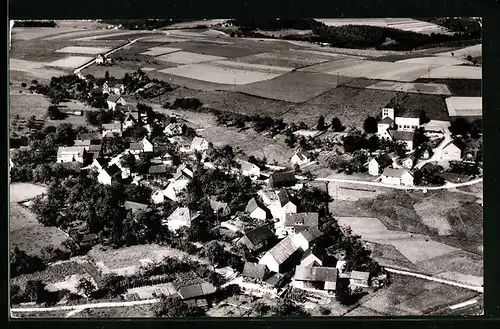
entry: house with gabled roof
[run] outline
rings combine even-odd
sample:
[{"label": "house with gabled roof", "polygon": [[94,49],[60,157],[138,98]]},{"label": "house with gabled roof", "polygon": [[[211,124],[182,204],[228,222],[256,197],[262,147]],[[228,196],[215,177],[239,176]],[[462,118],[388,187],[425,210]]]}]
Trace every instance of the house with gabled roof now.
[{"label": "house with gabled roof", "polygon": [[148,174],[152,176],[158,176],[163,175],[163,176],[168,174],[169,173],[168,166],[166,165],[160,164],[162,165],[151,165],[148,170]]},{"label": "house with gabled roof", "polygon": [[179,207],[162,223],[167,226],[170,231],[176,231],[182,227],[190,227],[192,221],[198,217],[198,214],[192,211],[186,207]]},{"label": "house with gabled roof", "polygon": [[115,181],[120,181],[122,173],[121,169],[115,164],[114,164],[110,166],[109,166],[103,170],[101,170],[97,178],[99,183],[106,185],[110,185]]},{"label": "house with gabled roof", "polygon": [[100,158],[94,158],[92,164],[88,167],[95,169],[99,172],[100,172],[106,168],[108,166],[109,160],[104,158],[98,157]]},{"label": "house with gabled roof", "polygon": [[112,90],[115,95],[121,95],[125,93],[125,86],[122,84],[115,84]]},{"label": "house with gabled roof", "polygon": [[230,215],[231,214],[231,210],[229,206],[226,202],[222,202],[218,201],[215,197],[210,197],[209,200],[210,206],[213,211],[221,217],[225,217]]},{"label": "house with gabled roof", "polygon": [[164,134],[168,137],[176,136],[177,135],[181,135],[183,132],[183,125],[177,122],[170,122],[164,129]]},{"label": "house with gabled roof", "polygon": [[284,225],[285,230],[291,235],[305,230],[314,227],[318,228],[319,218],[319,214],[311,212],[306,212],[304,213],[286,214]]},{"label": "house with gabled roof", "polygon": [[287,214],[296,213],[297,211],[297,206],[291,201],[288,193],[286,189],[285,188],[281,188],[277,193],[279,205],[282,210],[282,215],[283,216],[279,217],[284,219],[286,213]]},{"label": "house with gabled roof", "polygon": [[252,218],[264,220],[268,218],[268,212],[264,205],[262,205],[255,197],[250,200],[249,201],[246,207],[246,210]]},{"label": "house with gabled roof", "polygon": [[111,137],[116,136],[114,135],[122,136],[122,123],[119,121],[114,121],[113,123],[103,124],[102,125],[102,136],[105,137]]},{"label": "house with gabled roof", "polygon": [[235,242],[238,244],[245,245],[249,250],[253,252],[257,252],[265,248],[275,237],[272,231],[267,225],[263,225],[247,232],[239,239]]},{"label": "house with gabled roof", "polygon": [[197,151],[202,152],[208,150],[209,146],[208,145],[209,143],[203,138],[197,136],[195,137],[194,137],[191,143],[191,151]]},{"label": "house with gabled roof", "polygon": [[123,129],[125,130],[131,127],[132,127],[140,122],[139,116],[138,112],[133,112],[129,111],[126,115],[123,122]]},{"label": "house with gabled roof", "polygon": [[384,169],[388,167],[392,164],[392,160],[387,154],[383,154],[373,158],[368,162],[368,170],[370,175],[377,176],[381,174]]},{"label": "house with gabled roof", "polygon": [[335,292],[337,287],[338,275],[338,270],[334,267],[305,266],[297,266],[295,270],[295,274],[293,278],[292,285],[297,288],[310,291],[324,291],[331,294]]},{"label": "house with gabled roof", "polygon": [[82,146],[74,146],[64,147],[62,146],[58,148],[57,155],[57,163],[74,162],[84,163],[84,157],[85,159],[86,153],[85,148]]},{"label": "house with gabled roof", "polygon": [[210,306],[212,300],[217,289],[213,284],[204,280],[199,280],[199,282],[180,282],[178,281],[174,283],[174,287],[178,296],[184,301],[190,305],[202,307]]},{"label": "house with gabled roof", "polygon": [[123,97],[119,95],[108,95],[110,96],[106,99],[107,105],[108,103],[108,108],[114,111],[117,107],[119,105],[123,106],[127,104]]},{"label": "house with gabled roof", "polygon": [[441,150],[441,156],[440,160],[445,161],[460,161],[462,157],[462,150],[451,141],[445,145]]},{"label": "house with gabled roof", "polygon": [[369,285],[370,273],[365,271],[352,271],[350,275],[350,285],[353,287],[369,287]]},{"label": "house with gabled roof", "polygon": [[296,177],[294,172],[275,172],[270,175],[269,180],[269,186],[272,188],[277,188],[291,186],[295,185],[297,181]]},{"label": "house with gabled roof", "polygon": [[323,232],[318,228],[313,226],[314,227],[309,227],[297,233],[292,236],[292,241],[297,245],[304,251],[308,250],[317,240],[318,239],[323,236]]},{"label": "house with gabled roof", "polygon": [[242,277],[245,278],[255,279],[257,280],[264,281],[267,277],[269,273],[269,271],[266,265],[262,264],[247,262],[245,262],[242,273]]},{"label": "house with gabled roof", "polygon": [[388,130],[393,128],[395,123],[394,124],[394,120],[391,117],[387,116],[386,116],[377,123],[377,134],[380,135],[384,135],[387,131]]},{"label": "house with gabled roof", "polygon": [[297,165],[301,166],[310,162],[311,162],[312,158],[310,154],[308,152],[304,152],[303,151],[295,153],[291,158],[291,161],[292,165]]},{"label": "house with gabled roof", "polygon": [[154,152],[154,145],[146,138],[148,137],[144,137],[140,142],[134,142],[130,143],[129,149],[131,154],[135,154],[134,155],[147,152]]},{"label": "house with gabled roof", "polygon": [[163,152],[162,152],[160,156],[159,157],[162,163],[167,165],[172,166],[173,164],[173,157],[171,153],[167,150]]},{"label": "house with gabled roof", "polygon": [[240,159],[236,159],[236,161],[241,167],[241,174],[244,176],[248,176],[252,178],[257,178],[259,177],[261,172],[260,168],[256,165],[247,161]]},{"label": "house with gabled roof", "polygon": [[416,162],[416,158],[414,154],[412,154],[410,155],[401,161],[401,163],[404,168],[409,170],[413,168]]},{"label": "house with gabled roof", "polygon": [[405,144],[406,148],[408,151],[412,151],[414,147],[414,142],[415,136],[414,131],[391,130],[388,130],[388,132],[391,138],[394,142],[401,142]]},{"label": "house with gabled roof", "polygon": [[400,169],[386,168],[383,172],[381,176],[381,182],[387,184],[395,185],[414,186],[414,178],[413,174],[409,171],[405,169]]},{"label": "house with gabled roof", "polygon": [[300,266],[323,266],[326,259],[326,250],[316,245],[312,246],[306,250],[300,262]]},{"label": "house with gabled roof", "polygon": [[291,237],[287,237],[282,240],[276,245],[264,254],[264,256],[259,260],[259,264],[266,265],[269,270],[273,272],[282,273],[286,272],[293,267],[293,263],[298,256],[300,256],[300,248],[293,243]]}]

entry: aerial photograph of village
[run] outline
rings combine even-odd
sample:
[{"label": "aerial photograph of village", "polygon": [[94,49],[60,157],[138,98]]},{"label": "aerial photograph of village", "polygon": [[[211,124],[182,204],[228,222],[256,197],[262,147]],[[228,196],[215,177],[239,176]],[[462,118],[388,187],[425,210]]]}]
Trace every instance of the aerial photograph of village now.
[{"label": "aerial photograph of village", "polygon": [[482,22],[480,17],[429,17],[425,18],[327,19],[136,19],[11,21],[9,43],[9,168],[10,318],[89,318],[266,317],[475,316],[484,315],[483,287]]}]

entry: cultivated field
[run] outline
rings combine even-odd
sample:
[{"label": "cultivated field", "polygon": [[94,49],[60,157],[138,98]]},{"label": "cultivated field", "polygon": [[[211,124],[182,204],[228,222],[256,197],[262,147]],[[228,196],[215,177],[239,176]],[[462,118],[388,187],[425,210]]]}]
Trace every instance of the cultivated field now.
[{"label": "cultivated field", "polygon": [[[323,62],[333,60],[329,53],[323,54],[313,54],[291,49],[293,50],[284,50],[276,52],[269,52],[236,58],[235,60],[251,64],[259,64],[297,68],[321,63]],[[335,57],[340,55],[333,54]]]},{"label": "cultivated field", "polygon": [[45,117],[47,110],[50,105],[50,101],[42,95],[33,94],[29,94],[25,92],[21,94],[17,93],[9,95],[9,117],[11,118],[11,122],[18,114],[22,118],[28,118],[34,115],[38,119],[42,119]]},{"label": "cultivated field", "polygon": [[93,59],[93,57],[81,56],[71,56],[66,58],[57,60],[49,63],[46,65],[50,66],[66,68],[76,68],[88,62]]},{"label": "cultivated field", "polygon": [[89,54],[96,55],[98,54],[105,53],[111,50],[110,48],[100,47],[88,47],[72,46],[68,46],[70,47],[65,47],[56,51],[57,52],[62,53],[83,54]]},{"label": "cultivated field", "polygon": [[482,46],[483,45],[480,44],[476,45],[460,49],[451,51],[438,53],[436,55],[438,56],[449,57],[453,56],[450,54],[453,52],[454,56],[453,57],[465,58],[470,55],[472,57],[481,57],[482,55]]},{"label": "cultivated field", "polygon": [[442,66],[431,70],[431,71],[426,74],[421,75],[420,78],[437,79],[478,79],[478,80],[482,79],[482,67],[464,66]]},{"label": "cultivated field", "polygon": [[31,79],[37,79],[41,80],[48,81],[54,76],[61,76],[65,74],[63,71],[51,68],[44,68],[43,63],[24,60],[15,59],[11,58],[9,62],[9,67],[10,71],[15,71],[24,73],[31,78],[26,81],[27,83]]},{"label": "cultivated field", "polygon": [[172,43],[183,42],[190,41],[187,39],[180,38],[165,36],[153,36],[145,38],[144,38],[138,41],[140,43]]},{"label": "cultivated field", "polygon": [[147,52],[143,52],[142,55],[155,56],[161,55],[173,52],[179,51],[182,49],[178,48],[162,47],[151,47]]},{"label": "cultivated field", "polygon": [[178,51],[180,52],[175,52],[157,57],[158,60],[179,64],[190,64],[220,60],[225,59],[224,57],[218,56],[207,55],[201,54],[182,51]]},{"label": "cultivated field", "polygon": [[83,29],[67,28],[48,28],[50,27],[44,28],[45,27],[37,28],[33,28],[13,27],[11,37],[14,43],[15,40],[29,40],[38,39],[51,36],[62,35],[75,32],[84,31]]},{"label": "cultivated field", "polygon": [[418,117],[423,109],[427,115],[431,120],[449,121],[448,111],[445,100],[445,96],[420,94],[414,93],[396,92],[392,98],[383,106],[398,108],[398,116],[403,116]]},{"label": "cultivated field", "polygon": [[465,60],[460,59],[453,57],[446,57],[442,56],[440,57],[434,56],[436,57],[424,57],[414,58],[396,61],[396,63],[408,63],[417,64],[434,65],[438,65],[442,66],[449,65],[453,66],[454,65],[468,64],[469,62]]},{"label": "cultivated field", "polygon": [[451,94],[446,85],[442,84],[428,83],[430,84],[422,83],[403,83],[388,81],[382,81],[366,87],[366,88],[371,89],[389,90],[403,92],[416,93],[438,95],[451,95]]},{"label": "cultivated field", "polygon": [[21,202],[26,200],[31,199],[42,194],[46,192],[46,187],[29,183],[12,183],[9,187],[9,192],[10,202]]}]

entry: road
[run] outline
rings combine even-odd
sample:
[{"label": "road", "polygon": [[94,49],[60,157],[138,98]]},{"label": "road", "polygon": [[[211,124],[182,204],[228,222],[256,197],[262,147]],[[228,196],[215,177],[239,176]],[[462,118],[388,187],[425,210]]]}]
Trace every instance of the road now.
[{"label": "road", "polygon": [[444,138],[442,142],[434,149],[433,150],[433,156],[426,160],[420,161],[415,165],[415,168],[418,169],[422,168],[425,164],[438,161],[441,159],[442,155],[442,151],[445,146],[450,142],[452,141],[452,139],[451,134],[447,132],[447,133],[444,134]]}]

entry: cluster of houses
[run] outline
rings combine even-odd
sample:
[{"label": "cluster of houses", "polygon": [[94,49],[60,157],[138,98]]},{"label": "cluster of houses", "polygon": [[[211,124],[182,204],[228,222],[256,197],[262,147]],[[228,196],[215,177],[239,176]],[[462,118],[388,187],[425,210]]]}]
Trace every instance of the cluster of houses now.
[{"label": "cluster of houses", "polygon": [[96,57],[95,61],[96,65],[112,64],[112,59],[104,54],[98,54]]}]

